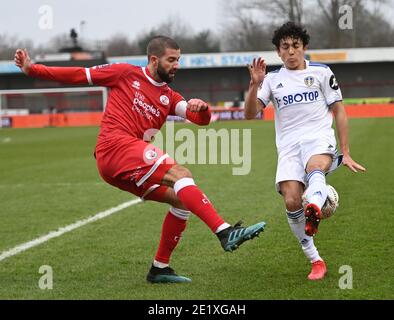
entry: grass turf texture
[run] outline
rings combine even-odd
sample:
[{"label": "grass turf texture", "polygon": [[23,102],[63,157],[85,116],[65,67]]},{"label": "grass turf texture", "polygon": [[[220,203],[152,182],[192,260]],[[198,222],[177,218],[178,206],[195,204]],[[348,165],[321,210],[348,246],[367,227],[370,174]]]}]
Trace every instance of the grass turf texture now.
[{"label": "grass turf texture", "polygon": [[[0,262],[0,299],[394,299],[394,293],[392,204],[394,197],[392,182],[394,177],[393,154],[394,119],[355,119],[350,121],[350,137],[352,156],[369,170],[364,174],[354,174],[343,167],[327,180],[339,191],[340,207],[333,217],[321,223],[320,231],[315,240],[321,255],[326,260],[329,272],[325,280],[318,282],[307,281],[306,277],[311,269],[288,226],[282,199],[274,190],[276,157],[273,122],[223,122],[212,124],[211,128],[219,129],[252,128],[252,171],[247,176],[232,176],[232,165],[186,165],[193,173],[195,180],[229,223],[243,219],[247,225],[262,220],[267,222],[267,228],[260,238],[246,243],[234,253],[224,253],[217,239],[197,217],[191,217],[183,238],[173,255],[171,265],[178,273],[193,278],[192,284],[170,285],[153,285],[146,282],[145,278],[159,241],[162,221],[167,210],[168,205],[150,202],[135,205],[102,220],[92,223],[24,252]],[[98,128],[46,128],[42,129],[0,129],[0,252],[129,200],[134,196],[107,185],[99,178],[92,154]],[[40,290],[38,284],[41,275],[39,269],[43,264],[53,267],[53,290]],[[343,290],[339,288],[341,265],[350,265],[353,271],[353,289]],[[176,124],[178,129],[186,125]]]}]

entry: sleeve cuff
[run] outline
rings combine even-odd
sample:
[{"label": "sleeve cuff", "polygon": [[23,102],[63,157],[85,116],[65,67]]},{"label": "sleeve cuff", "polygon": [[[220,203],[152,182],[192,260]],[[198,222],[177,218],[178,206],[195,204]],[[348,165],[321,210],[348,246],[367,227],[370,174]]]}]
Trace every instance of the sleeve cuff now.
[{"label": "sleeve cuff", "polygon": [[263,104],[263,108],[264,108],[268,105],[268,101],[267,103],[261,99],[260,98],[256,98]]},{"label": "sleeve cuff", "polygon": [[185,100],[179,101],[175,107],[175,113],[178,117],[179,116],[183,118],[186,118],[187,104],[188,103]]}]

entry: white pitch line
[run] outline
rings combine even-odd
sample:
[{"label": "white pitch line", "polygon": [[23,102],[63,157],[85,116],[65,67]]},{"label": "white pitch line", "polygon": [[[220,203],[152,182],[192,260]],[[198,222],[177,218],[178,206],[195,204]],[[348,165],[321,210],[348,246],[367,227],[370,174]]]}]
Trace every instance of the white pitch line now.
[{"label": "white pitch line", "polygon": [[45,235],[25,243],[19,245],[0,254],[0,261],[4,260],[10,257],[18,254],[29,249],[39,245],[49,240],[60,236],[66,233],[74,230],[89,223],[102,219],[126,208],[133,205],[140,203],[142,200],[138,198],[121,204],[117,206],[98,213],[95,215],[87,218],[83,220],[78,221],[65,227],[60,228],[56,231],[52,231]]}]

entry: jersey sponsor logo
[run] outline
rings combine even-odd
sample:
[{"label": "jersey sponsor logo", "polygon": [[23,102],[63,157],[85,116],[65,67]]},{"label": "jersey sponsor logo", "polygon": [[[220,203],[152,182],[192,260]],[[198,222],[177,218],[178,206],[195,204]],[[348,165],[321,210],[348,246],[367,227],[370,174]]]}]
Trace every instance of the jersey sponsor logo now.
[{"label": "jersey sponsor logo", "polygon": [[339,86],[337,81],[334,75],[331,75],[329,82],[330,87],[335,90],[338,90]]},{"label": "jersey sponsor logo", "polygon": [[312,76],[308,76],[304,78],[304,83],[309,87],[311,87],[312,86],[314,82],[314,78]]},{"label": "jersey sponsor logo", "polygon": [[140,89],[140,82],[136,80],[134,81],[133,82],[132,87],[138,90]]},{"label": "jersey sponsor logo", "polygon": [[133,102],[133,110],[137,111],[138,112],[147,119],[152,120],[152,116],[151,115],[158,117],[160,116],[160,110],[152,105],[148,104],[149,103],[144,102],[145,98],[141,93],[137,92],[135,92],[135,96]]},{"label": "jersey sponsor logo", "polygon": [[283,88],[283,84],[281,83],[279,83],[276,87],[276,89]]},{"label": "jersey sponsor logo", "polygon": [[161,103],[164,105],[169,105],[169,98],[165,95],[161,95],[160,98]]},{"label": "jersey sponsor logo", "polygon": [[283,96],[282,99],[275,98],[278,104],[278,106],[282,100],[284,106],[290,105],[294,103],[309,102],[316,101],[319,96],[319,95],[318,91],[311,91],[307,92],[299,93],[292,95]]}]

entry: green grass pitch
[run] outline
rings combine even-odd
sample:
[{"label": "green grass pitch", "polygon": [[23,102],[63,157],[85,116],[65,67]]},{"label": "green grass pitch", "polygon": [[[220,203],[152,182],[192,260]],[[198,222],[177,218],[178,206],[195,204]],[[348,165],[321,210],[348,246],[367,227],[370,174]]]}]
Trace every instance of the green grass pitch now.
[{"label": "green grass pitch", "polygon": [[[337,188],[340,198],[340,207],[333,217],[322,222],[315,243],[328,264],[328,276],[321,282],[310,282],[305,278],[311,269],[288,226],[282,199],[274,190],[276,151],[274,143],[274,126],[272,122],[223,122],[211,124],[211,128],[252,128],[252,170],[247,176],[233,176],[231,165],[186,165],[193,173],[195,180],[227,221],[234,224],[241,218],[247,225],[262,220],[267,222],[267,228],[258,239],[246,243],[233,253],[223,252],[217,239],[197,217],[192,216],[183,237],[172,258],[172,265],[178,273],[193,278],[193,283],[176,285],[150,285],[145,278],[159,241],[161,226],[168,205],[148,202],[135,205],[99,221],[91,223],[19,254],[0,261],[0,299],[339,299],[394,299],[394,221],[393,216],[394,188],[394,119],[355,119],[350,121],[351,155],[368,169],[366,173],[355,174],[343,167],[328,178],[328,182]],[[134,198],[134,196],[107,185],[99,178],[93,155],[98,128],[47,128],[43,129],[0,129],[0,253],[82,219]],[[47,264],[53,269],[53,290],[40,290],[38,283],[40,279],[39,267]],[[352,267],[352,289],[340,289],[339,282],[343,274],[338,271],[343,264]],[[175,128],[186,126],[178,123]]]}]

